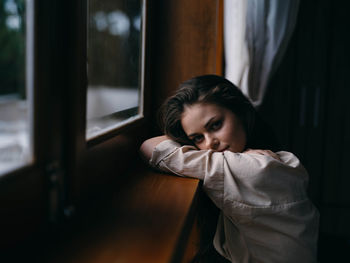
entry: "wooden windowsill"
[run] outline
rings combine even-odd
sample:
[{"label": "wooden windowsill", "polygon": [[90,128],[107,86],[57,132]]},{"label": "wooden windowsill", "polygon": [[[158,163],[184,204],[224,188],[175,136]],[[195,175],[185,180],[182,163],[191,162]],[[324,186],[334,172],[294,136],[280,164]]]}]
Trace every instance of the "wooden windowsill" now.
[{"label": "wooden windowsill", "polygon": [[62,251],[58,253],[62,255],[49,262],[57,262],[94,263],[114,262],[133,263],[137,262],[152,263],[182,262],[182,256],[190,233],[194,223],[195,198],[199,183],[198,179],[183,178],[171,175],[162,174],[146,168],[138,170],[127,176],[134,176],[134,179],[115,195],[113,202],[113,216],[108,220],[108,224],[98,230],[90,231],[93,233],[83,233],[63,247]]}]

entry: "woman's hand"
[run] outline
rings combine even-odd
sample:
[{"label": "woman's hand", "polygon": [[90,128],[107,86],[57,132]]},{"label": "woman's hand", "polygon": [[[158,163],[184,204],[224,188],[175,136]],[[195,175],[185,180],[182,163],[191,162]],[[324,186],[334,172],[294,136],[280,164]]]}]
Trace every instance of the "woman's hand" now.
[{"label": "woman's hand", "polygon": [[159,136],[148,139],[145,141],[143,143],[140,148],[140,152],[142,157],[147,161],[149,161],[151,158],[154,148],[160,143],[165,140],[169,139],[167,136],[163,135],[164,136]]},{"label": "woman's hand", "polygon": [[248,149],[242,153],[253,154],[258,154],[263,155],[270,156],[279,161],[281,161],[281,160],[277,154],[269,150],[253,149]]}]

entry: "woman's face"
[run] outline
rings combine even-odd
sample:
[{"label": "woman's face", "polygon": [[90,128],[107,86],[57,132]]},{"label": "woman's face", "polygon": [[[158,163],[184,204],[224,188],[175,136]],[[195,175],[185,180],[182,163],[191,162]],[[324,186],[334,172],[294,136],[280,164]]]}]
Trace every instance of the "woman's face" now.
[{"label": "woman's face", "polygon": [[233,112],[223,107],[214,104],[206,103],[197,103],[189,106],[185,106],[184,112],[182,113],[181,120],[182,127],[188,137],[199,149],[204,150],[212,149],[212,150],[221,152],[227,150],[234,152],[241,152],[245,149],[246,141],[246,134],[241,122]]}]

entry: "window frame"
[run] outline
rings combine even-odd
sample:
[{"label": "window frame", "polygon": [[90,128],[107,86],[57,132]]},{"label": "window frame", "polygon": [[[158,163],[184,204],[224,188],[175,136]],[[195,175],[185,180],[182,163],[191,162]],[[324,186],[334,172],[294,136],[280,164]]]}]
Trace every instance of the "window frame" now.
[{"label": "window frame", "polygon": [[[0,238],[0,243],[9,246],[36,236],[39,232],[44,233],[54,225],[74,215],[74,211],[81,210],[87,198],[94,190],[94,184],[112,185],[105,180],[113,181],[121,176],[138,153],[139,142],[147,136],[148,126],[149,107],[147,90],[149,85],[149,54],[147,50],[149,34],[146,29],[150,22],[147,18],[143,28],[144,32],[143,41],[144,50],[142,60],[143,69],[141,76],[143,95],[143,113],[141,117],[133,122],[113,130],[92,140],[86,141],[86,96],[87,90],[86,51],[87,31],[80,28],[86,28],[87,22],[87,2],[82,0],[78,1],[62,1],[58,0],[46,1],[34,0],[34,6],[33,87],[33,152],[34,162],[4,174],[0,178],[0,213],[14,211],[13,215],[0,218],[0,223],[8,225],[8,233]],[[96,163],[96,170],[103,169],[104,177],[95,170],[89,172],[88,159],[95,159],[96,155],[101,157],[101,162]],[[105,171],[117,171],[115,178],[108,178]],[[145,0],[143,12],[148,12],[150,2]],[[124,160],[115,165],[115,158]],[[65,19],[61,18],[65,13]]]},{"label": "window frame", "polygon": [[28,132],[29,153],[31,157],[29,161],[25,162],[4,170],[0,171],[0,182],[3,180],[7,180],[6,178],[19,174],[23,171],[28,171],[35,163],[35,154],[36,152],[34,146],[34,129],[33,125],[34,117],[34,71],[33,69],[34,65],[34,44],[35,46],[34,37],[34,0],[26,0],[26,10],[25,15],[26,21],[25,28],[25,32],[24,65],[24,80],[27,108],[27,113],[26,120],[28,123]]},{"label": "window frame", "polygon": [[[64,207],[78,207],[87,200],[92,193],[97,191],[93,185],[99,181],[105,181],[94,171],[100,169],[104,175],[109,171],[118,171],[115,178],[110,178],[105,180],[118,180],[118,176],[128,169],[127,165],[138,156],[138,148],[141,141],[148,136],[149,128],[148,122],[150,109],[149,108],[149,84],[150,80],[149,73],[149,62],[150,52],[148,47],[150,42],[150,32],[149,28],[151,7],[150,1],[145,0],[142,12],[145,17],[145,21],[143,24],[143,33],[142,42],[143,48],[141,61],[142,67],[140,74],[141,80],[142,101],[140,106],[143,107],[143,112],[138,119],[109,131],[96,137],[89,139],[86,138],[86,130],[87,76],[86,57],[87,59],[87,30],[79,30],[82,28],[87,28],[87,1],[78,1],[75,3],[69,3],[71,12],[71,21],[67,23],[71,24],[71,52],[69,59],[74,61],[70,66],[69,70],[72,88],[73,92],[70,94],[68,110],[71,114],[69,116],[67,133],[72,135],[67,138],[66,150],[65,202]],[[91,167],[91,163],[97,154],[106,156],[107,160],[102,159]],[[118,156],[122,159],[127,158],[126,162],[112,162],[112,157],[107,156],[112,155]]]},{"label": "window frame", "polygon": [[[139,105],[139,110],[137,114],[134,119],[128,121],[128,120],[120,125],[116,125],[116,127],[112,128],[106,128],[109,130],[104,131],[97,135],[90,138],[86,138],[87,143],[88,147],[98,144],[113,137],[123,133],[129,129],[133,129],[133,127],[137,127],[143,123],[144,123],[145,113],[144,115],[145,108],[144,110],[145,90],[145,72],[146,50],[146,36],[147,38],[146,26],[148,22],[148,17],[147,15],[149,7],[147,0],[142,0],[141,12],[142,18],[141,41],[140,46],[141,50],[140,55],[140,73],[139,71],[140,81],[139,92],[140,96]],[[87,44],[88,38],[85,43]],[[86,26],[86,27],[88,31],[88,26]],[[88,74],[86,71],[86,76]],[[87,123],[84,124],[87,126]],[[88,7],[87,10],[88,13]]]}]

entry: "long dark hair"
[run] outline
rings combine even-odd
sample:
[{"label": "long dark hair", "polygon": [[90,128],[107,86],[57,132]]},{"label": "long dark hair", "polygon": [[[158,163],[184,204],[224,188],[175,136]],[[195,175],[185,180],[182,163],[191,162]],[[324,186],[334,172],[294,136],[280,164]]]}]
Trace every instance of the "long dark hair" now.
[{"label": "long dark hair", "polygon": [[214,75],[201,75],[188,80],[182,83],[174,95],[168,98],[163,105],[160,112],[160,122],[164,133],[172,139],[182,144],[192,144],[183,129],[181,123],[181,116],[185,107],[198,103],[211,103],[231,110],[241,121],[245,130],[247,138],[246,148],[260,148],[276,150],[278,147],[272,132],[270,128],[264,123],[255,109],[247,97],[230,81],[220,76]]}]

